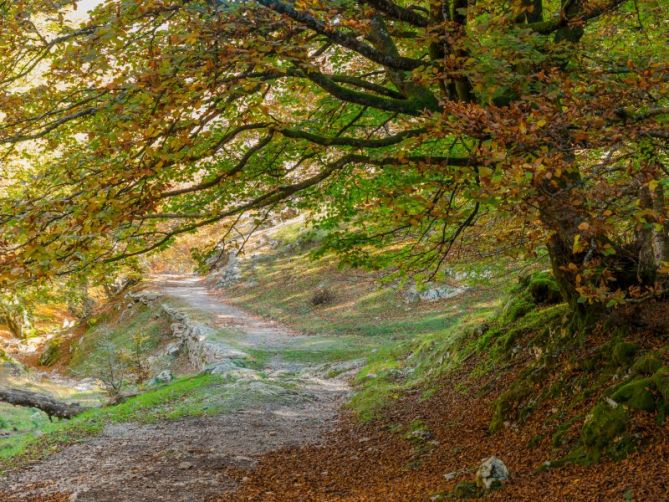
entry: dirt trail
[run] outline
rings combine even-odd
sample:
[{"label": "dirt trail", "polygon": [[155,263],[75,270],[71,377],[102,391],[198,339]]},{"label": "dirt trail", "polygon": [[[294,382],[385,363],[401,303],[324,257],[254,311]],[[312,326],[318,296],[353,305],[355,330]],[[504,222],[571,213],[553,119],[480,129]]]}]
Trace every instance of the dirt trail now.
[{"label": "dirt trail", "polygon": [[182,304],[188,315],[202,319],[213,327],[234,327],[234,344],[241,349],[270,349],[278,353],[264,366],[262,385],[290,383],[292,399],[260,399],[234,411],[214,416],[191,418],[152,424],[117,424],[108,426],[100,436],[69,447],[38,464],[10,473],[0,481],[0,500],[31,500],[62,494],[76,501],[200,501],[235,489],[236,483],[223,473],[231,466],[250,469],[255,463],[255,456],[287,446],[318,442],[336,419],[338,406],[348,390],[344,377],[329,379],[322,376],[322,368],[306,363],[287,363],[281,359],[281,349],[307,346],[309,337],[293,335],[288,329],[257,318],[224,302],[220,297],[209,292],[200,280],[188,276],[169,276],[156,279],[148,288]]}]

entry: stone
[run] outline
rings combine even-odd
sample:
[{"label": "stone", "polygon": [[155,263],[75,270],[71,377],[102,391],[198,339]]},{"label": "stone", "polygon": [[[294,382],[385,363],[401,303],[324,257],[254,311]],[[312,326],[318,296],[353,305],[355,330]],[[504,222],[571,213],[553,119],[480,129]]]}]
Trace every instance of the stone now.
[{"label": "stone", "polygon": [[166,354],[171,357],[176,357],[179,353],[181,348],[180,344],[171,344],[167,346],[166,350]]},{"label": "stone", "polygon": [[456,478],[460,473],[459,471],[452,471],[454,472],[450,472],[444,475],[444,479],[445,479],[448,481],[450,481]]},{"label": "stone", "polygon": [[497,488],[505,481],[509,480],[509,472],[506,466],[501,460],[494,456],[491,456],[481,464],[476,474],[476,484],[480,487],[489,490]]},{"label": "stone", "polygon": [[157,375],[152,379],[151,383],[156,384],[163,383],[167,383],[173,380],[173,375],[171,371],[169,370],[163,370]]},{"label": "stone", "polygon": [[464,287],[456,287],[443,284],[442,285],[432,284],[426,284],[424,289],[420,289],[413,283],[411,283],[403,295],[404,299],[407,303],[414,303],[419,301],[428,302],[433,302],[454,297],[459,295],[465,292],[468,289]]},{"label": "stone", "polygon": [[220,375],[227,374],[240,368],[235,362],[230,359],[226,359],[219,362],[209,365],[204,369],[202,373],[207,374]]}]

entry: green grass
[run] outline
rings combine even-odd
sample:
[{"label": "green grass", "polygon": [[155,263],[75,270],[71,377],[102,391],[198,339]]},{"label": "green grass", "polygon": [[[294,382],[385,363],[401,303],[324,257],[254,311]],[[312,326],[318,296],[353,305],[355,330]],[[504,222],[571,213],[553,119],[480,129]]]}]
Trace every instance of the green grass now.
[{"label": "green grass", "polygon": [[44,427],[49,422],[47,416],[43,413],[35,409],[13,406],[8,404],[0,403],[0,433],[8,433],[12,434],[18,432],[27,432]]}]

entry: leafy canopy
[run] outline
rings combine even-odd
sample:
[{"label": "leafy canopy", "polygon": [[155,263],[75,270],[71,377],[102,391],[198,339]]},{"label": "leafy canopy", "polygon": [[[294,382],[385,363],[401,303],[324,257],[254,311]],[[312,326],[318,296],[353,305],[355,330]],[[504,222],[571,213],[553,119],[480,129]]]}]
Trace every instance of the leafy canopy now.
[{"label": "leafy canopy", "polygon": [[483,256],[547,244],[564,290],[582,298],[630,294],[606,257],[615,256],[629,268],[639,254],[624,245],[646,227],[663,228],[664,203],[641,208],[640,187],[652,191],[656,201],[666,183],[667,91],[666,0],[513,0],[508,2],[453,0],[106,0],[80,25],[67,12],[73,2],[17,0],[0,2],[2,25],[0,44],[0,140],[4,185],[0,196],[1,268],[3,283],[46,278],[107,265],[169,245],[177,235],[224,221],[223,240],[241,215],[250,214],[259,221],[283,203],[314,210],[316,224],[330,230],[326,244],[354,263],[375,266],[399,265],[428,279],[441,272],[448,255]]}]

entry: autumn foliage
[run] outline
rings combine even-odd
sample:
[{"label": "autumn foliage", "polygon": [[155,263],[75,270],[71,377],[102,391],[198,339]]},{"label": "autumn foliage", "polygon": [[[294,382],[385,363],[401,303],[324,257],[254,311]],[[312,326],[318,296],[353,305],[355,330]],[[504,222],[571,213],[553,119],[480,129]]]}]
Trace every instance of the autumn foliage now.
[{"label": "autumn foliage", "polygon": [[82,24],[67,13],[73,2],[0,1],[0,105],[3,188],[0,198],[1,270],[5,285],[94,269],[169,245],[177,235],[222,221],[231,229],[241,214],[253,214],[259,222],[280,205],[297,205],[315,215],[313,223],[329,232],[325,245],[356,265],[398,267],[426,280],[441,276],[449,259],[548,252],[563,295],[579,315],[662,293],[669,255],[666,212],[668,87],[665,1],[610,0],[515,0],[510,2],[451,0],[246,0],[106,0]]}]

